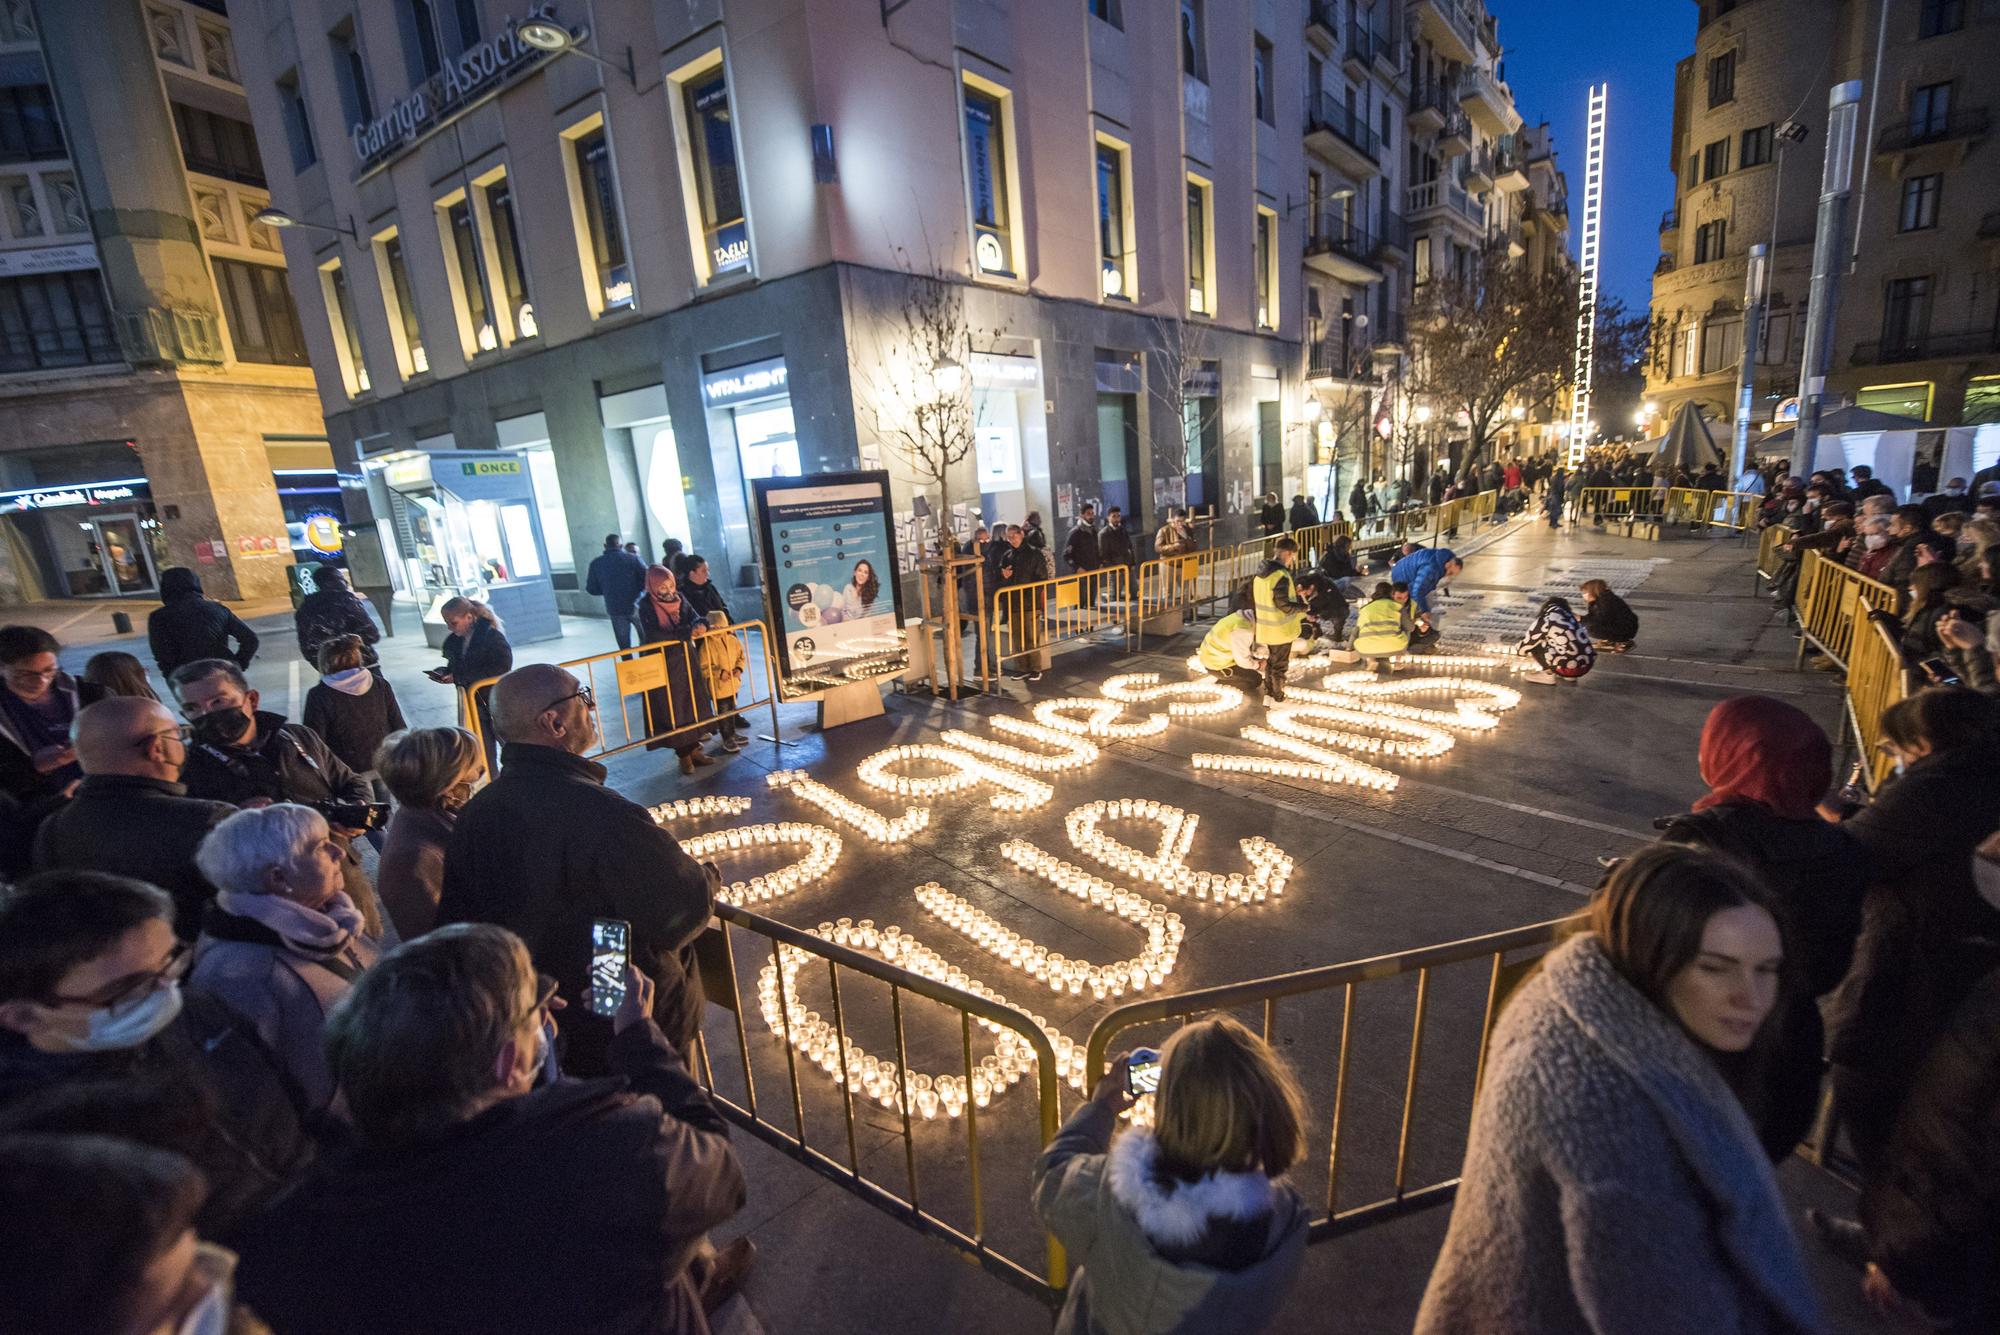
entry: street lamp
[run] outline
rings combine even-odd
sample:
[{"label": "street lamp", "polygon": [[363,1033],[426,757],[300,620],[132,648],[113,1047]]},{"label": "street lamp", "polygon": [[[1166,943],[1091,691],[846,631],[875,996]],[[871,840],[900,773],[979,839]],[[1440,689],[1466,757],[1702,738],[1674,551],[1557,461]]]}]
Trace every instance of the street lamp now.
[{"label": "street lamp", "polygon": [[964,366],[947,354],[933,362],[930,371],[931,380],[939,401],[958,394],[964,382]]},{"label": "street lamp", "polygon": [[346,227],[314,223],[297,219],[275,207],[266,207],[253,215],[253,222],[276,229],[303,228],[308,230],[323,231],[346,236],[359,243],[358,234],[352,226]]},{"label": "street lamp", "polygon": [[546,19],[531,19],[517,26],[516,33],[522,42],[538,51],[558,55],[568,52],[579,55],[596,64],[624,75],[632,87],[637,88],[636,73],[630,48],[626,51],[626,63],[622,66],[606,60],[578,45],[579,35],[558,22]]},{"label": "street lamp", "polygon": [[1427,424],[1431,421],[1433,413],[1431,407],[1427,404],[1416,407],[1414,415],[1416,421],[1421,425]]}]

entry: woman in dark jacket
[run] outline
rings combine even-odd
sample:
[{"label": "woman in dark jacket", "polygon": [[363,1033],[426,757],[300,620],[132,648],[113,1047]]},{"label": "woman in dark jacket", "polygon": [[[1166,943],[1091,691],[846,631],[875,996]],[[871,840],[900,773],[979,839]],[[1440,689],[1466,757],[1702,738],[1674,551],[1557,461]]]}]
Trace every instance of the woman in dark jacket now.
[{"label": "woman in dark jacket", "polygon": [[[481,682],[506,674],[513,668],[513,653],[499,620],[487,604],[456,596],[439,609],[450,632],[440,649],[446,660],[445,668],[429,673],[434,681],[457,686],[461,692],[471,691]],[[497,738],[490,713],[490,685],[477,691],[475,709],[489,773],[497,768]]]},{"label": "woman in dark jacket", "polygon": [[1357,579],[1361,575],[1353,556],[1353,537],[1344,533],[1336,537],[1320,557],[1318,567],[1321,572],[1336,581]]},{"label": "woman in dark jacket", "polygon": [[1901,644],[1904,653],[1912,664],[1939,655],[1944,648],[1936,627],[1938,622],[1949,607],[1945,594],[1959,585],[1962,577],[1956,566],[1947,562],[1935,562],[1917,568],[1910,576],[1908,590],[1910,599]]},{"label": "woman in dark jacket", "polygon": [[319,650],[327,641],[339,635],[351,633],[363,641],[365,661],[372,666],[377,660],[374,646],[380,638],[380,632],[361,598],[348,586],[344,572],[338,567],[322,564],[314,571],[315,591],[304,596],[295,614],[295,626],[301,656],[310,664],[317,666]]},{"label": "woman in dark jacket", "polygon": [[1865,880],[1855,843],[1844,830],[1821,819],[1814,809],[1832,782],[1832,746],[1818,724],[1796,707],[1768,697],[1743,696],[1716,705],[1705,722],[1699,746],[1700,774],[1711,790],[1665,829],[1663,841],[1707,847],[1755,869],[1772,897],[1785,938],[1789,985],[1782,990],[1776,1025],[1781,1036],[1745,1104],[1774,1163],[1783,1161],[1804,1135],[1816,1112],[1824,1070],[1824,1033],[1816,999],[1834,990],[1848,971],[1860,927]]},{"label": "woman in dark jacket", "polygon": [[1598,648],[1611,652],[1625,652],[1637,638],[1638,620],[1632,608],[1601,579],[1593,579],[1582,583],[1580,591],[1586,607],[1582,622]]},{"label": "woman in dark jacket", "polygon": [[[389,793],[375,769],[375,755],[385,738],[407,726],[393,687],[379,669],[363,663],[363,647],[357,636],[343,635],[329,641],[322,648],[319,663],[322,679],[307,692],[302,721],[322,738],[341,761],[370,783],[376,801],[388,803]],[[386,836],[381,826],[368,831],[368,840],[380,852]]]},{"label": "woman in dark jacket", "polygon": [[[647,571],[647,591],[636,603],[634,613],[642,645],[667,644],[663,652],[668,685],[647,692],[648,749],[672,748],[679,757],[681,774],[692,775],[697,768],[719,763],[699,749],[707,730],[700,723],[714,712],[703,673],[697,669],[693,641],[706,631],[704,619],[678,587],[672,572],[658,565]],[[655,736],[651,735],[670,727],[674,730]]]},{"label": "woman in dark jacket", "polygon": [[246,670],[260,646],[259,636],[225,605],[206,598],[197,572],[185,567],[171,567],[161,573],[160,590],[163,606],[149,614],[147,631],[152,654],[162,676],[169,678],[174,670],[186,663],[209,658],[230,659]]},{"label": "woman in dark jacket", "polygon": [[735,619],[718,587],[711,578],[709,565],[705,558],[697,554],[691,554],[686,559],[686,576],[683,580],[677,577],[680,593],[694,608],[704,622],[712,612],[721,611],[733,623]]}]

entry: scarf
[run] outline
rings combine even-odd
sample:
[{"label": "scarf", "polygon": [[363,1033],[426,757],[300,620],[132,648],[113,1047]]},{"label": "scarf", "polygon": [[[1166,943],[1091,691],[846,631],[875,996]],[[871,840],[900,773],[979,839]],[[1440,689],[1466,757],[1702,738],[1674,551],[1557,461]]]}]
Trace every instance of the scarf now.
[{"label": "scarf", "polygon": [[1820,726],[1797,707],[1769,697],[1745,696],[1723,701],[1709,713],[1699,743],[1699,772],[1712,791],[1693,804],[1696,811],[1729,802],[1750,800],[1787,819],[1809,819],[1833,780],[1831,746]]},{"label": "scarf", "polygon": [[339,692],[357,697],[367,694],[374,682],[374,674],[365,666],[328,674],[321,679],[324,684]]},{"label": "scarf", "polygon": [[647,594],[663,629],[678,628],[686,612],[686,600],[677,593],[672,600],[662,600]]},{"label": "scarf", "polygon": [[276,933],[290,950],[306,958],[321,960],[334,958],[343,951],[362,926],[363,917],[345,892],[336,892],[321,910],[310,909],[277,894],[220,890],[215,901],[221,912],[254,921]]}]

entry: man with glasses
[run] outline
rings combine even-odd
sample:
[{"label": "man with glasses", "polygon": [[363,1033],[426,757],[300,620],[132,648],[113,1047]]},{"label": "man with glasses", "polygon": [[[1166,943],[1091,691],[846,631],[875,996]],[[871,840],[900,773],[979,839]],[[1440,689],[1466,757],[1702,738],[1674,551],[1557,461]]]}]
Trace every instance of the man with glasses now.
[{"label": "man with glasses", "polygon": [[0,626],[0,790],[27,807],[60,795],[82,775],[69,736],[69,728],[81,708],[106,694],[96,684],[77,681],[61,670],[58,661],[59,643],[50,633],[33,625]]},{"label": "man with glasses", "polygon": [[134,877],[164,889],[175,901],[175,934],[190,942],[199,933],[202,913],[216,892],[194,865],[194,852],[211,829],[236,809],[227,803],[188,797],[180,779],[188,752],[183,728],[161,704],[148,698],[113,696],[86,706],[77,716],[72,733],[83,776],[73,800],[48,817],[38,829],[34,844],[35,869],[93,870]]},{"label": "man with glasses", "polygon": [[313,1152],[299,1109],[267,1048],[219,1003],[180,984],[190,965],[190,947],[172,932],[173,903],[162,891],[133,879],[96,872],[61,871],[38,874],[0,894],[0,1132],[59,1131],[119,1135],[185,1154],[202,1169],[212,1189],[197,1226],[204,1237],[231,1243],[238,1228],[301,1171]]},{"label": "man with glasses", "polygon": [[579,1003],[590,974],[591,924],[598,917],[630,922],[630,960],[658,985],[653,1014],[669,1040],[685,1055],[698,1032],[704,999],[692,945],[712,917],[715,874],[692,860],[646,810],[605,785],[605,767],[583,757],[598,741],[593,695],[570,671],[537,663],[502,676],[493,691],[493,719],[503,746],[499,776],[462,808],[448,844],[437,922],[485,922],[507,927],[524,938],[538,968],[556,978],[568,1007],[563,1016],[562,1069],[576,1076],[606,1075],[613,1025]]}]

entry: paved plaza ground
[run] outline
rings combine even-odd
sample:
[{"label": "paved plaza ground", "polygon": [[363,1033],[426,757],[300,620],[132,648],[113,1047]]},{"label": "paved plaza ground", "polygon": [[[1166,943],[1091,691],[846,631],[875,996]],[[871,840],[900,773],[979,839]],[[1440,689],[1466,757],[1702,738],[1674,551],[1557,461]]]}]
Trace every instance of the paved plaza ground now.
[{"label": "paved plaza ground", "polygon": [[[1190,866],[1242,871],[1237,841],[1258,834],[1298,862],[1281,903],[1229,908],[1173,900],[1188,929],[1168,992],[1348,960],[1547,921],[1576,911],[1599,878],[1598,855],[1626,853],[1701,792],[1695,743],[1705,712],[1728,695],[1753,691],[1791,699],[1836,732],[1839,700],[1829,677],[1792,670],[1793,641],[1750,581],[1751,545],[1733,537],[1641,541],[1527,521],[1462,537],[1469,561],[1447,604],[1447,642],[1517,630],[1544,587],[1602,575],[1624,588],[1643,625],[1634,653],[1605,657],[1580,687],[1519,686],[1525,699],[1489,734],[1465,737],[1438,759],[1381,761],[1402,778],[1392,794],[1298,780],[1195,772],[1195,751],[1259,753],[1236,736],[1246,715],[1176,722],[1158,737],[1108,743],[1095,764],[1054,778],[1055,800],[1028,814],[994,812],[983,788],[935,800],[933,828],[908,843],[884,848],[843,827],[845,852],[829,878],[763,910],[799,927],[843,917],[897,924],[1018,1003],[1040,1012],[1079,1044],[1113,1003],[1055,994],[973,949],[915,902],[913,888],[935,880],[1002,924],[1070,957],[1106,961],[1137,953],[1135,930],[1010,867],[996,849],[1015,835],[1086,866],[1064,835],[1064,813],[1097,798],[1150,798],[1200,815]],[[747,1134],[737,1137],[752,1178],[752,1203],[731,1228],[757,1239],[765,1258],[724,1331],[1011,1332],[1047,1329],[1047,1312],[1034,1300]],[[751,814],[676,828],[683,835],[750,820],[831,821],[765,783],[770,770],[801,767],[847,795],[888,811],[899,805],[857,781],[854,766],[885,746],[934,740],[948,727],[991,736],[985,720],[1055,696],[1090,696],[1114,673],[1150,670],[1179,681],[1200,627],[1140,655],[1106,644],[1060,655],[1045,677],[960,706],[890,692],[885,717],[818,734],[807,706],[780,710],[780,736],[688,781],[643,749],[612,760],[613,783],[642,803],[707,792],[753,797]],[[803,1117],[811,1144],[904,1195],[914,1166],[923,1206],[972,1232],[971,1165],[963,1123],[921,1123],[907,1157],[898,1116],[862,1105],[849,1126],[835,1086],[801,1060],[796,1111],[784,1051],[756,1008],[757,941],[737,935],[735,986],[710,984],[712,1001],[740,994],[742,1034],[729,1010],[714,1006],[706,1037],[718,1090],[745,1103],[745,1053],[762,1116],[790,1133]],[[1448,1215],[1438,1206],[1316,1244],[1278,1330],[1372,1333],[1408,1330]],[[1392,1191],[1415,994],[1403,981],[1361,989],[1349,1075],[1338,1198],[1342,1210]],[[1455,1173],[1475,1064],[1485,968],[1442,970],[1434,981],[1404,1179],[1414,1188]],[[1032,1097],[1018,1087],[980,1112],[983,1237],[1006,1254],[1038,1266],[1040,1245],[1025,1200],[1036,1141]],[[1328,1122],[1341,1015],[1338,993],[1281,1005],[1276,1040],[1301,1072],[1315,1111],[1315,1158],[1296,1175],[1307,1198],[1326,1202]],[[383,647],[412,723],[451,722],[454,700],[417,673],[438,660],[411,623]],[[291,713],[314,678],[297,662],[287,614],[255,621],[271,638],[251,674],[268,707]],[[957,1026],[920,1002],[907,1015],[913,1069],[954,1070],[962,1052]],[[1857,1303],[1855,1276],[1807,1248],[1838,1330],[1889,1330]],[[890,1049],[886,994],[857,983],[843,996],[850,1030],[873,1053]],[[566,659],[611,648],[605,622],[569,619],[564,640],[520,648],[516,661]],[[92,637],[109,619],[94,610],[62,627],[67,667],[122,640]],[[1795,1202],[1845,1203],[1839,1186],[1801,1161],[1781,1174]],[[725,878],[777,867],[787,855],[727,862]],[[806,1003],[831,1013],[823,975],[807,974]],[[76,608],[35,609],[52,629]]]}]

